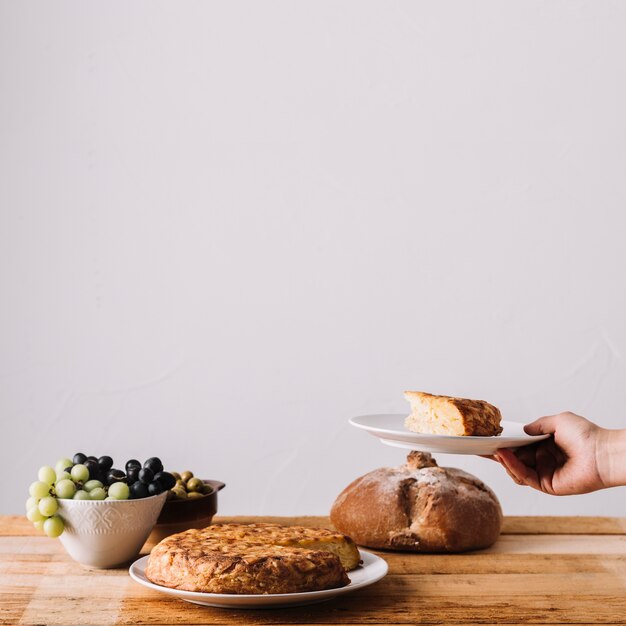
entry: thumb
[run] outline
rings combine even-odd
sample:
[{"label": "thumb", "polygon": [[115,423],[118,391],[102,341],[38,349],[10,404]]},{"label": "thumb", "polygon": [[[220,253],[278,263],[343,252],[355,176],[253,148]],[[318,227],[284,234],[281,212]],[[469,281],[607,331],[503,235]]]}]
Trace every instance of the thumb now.
[{"label": "thumb", "polygon": [[551,415],[542,417],[524,426],[525,431],[528,435],[555,434],[559,415]]}]

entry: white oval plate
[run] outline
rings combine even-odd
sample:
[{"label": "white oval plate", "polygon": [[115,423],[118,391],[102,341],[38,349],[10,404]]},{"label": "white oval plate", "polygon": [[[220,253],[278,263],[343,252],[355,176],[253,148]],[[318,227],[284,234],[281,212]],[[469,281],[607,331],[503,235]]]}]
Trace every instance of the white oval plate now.
[{"label": "white oval plate", "polygon": [[478,455],[491,455],[501,448],[515,448],[531,444],[546,439],[549,435],[530,436],[525,433],[523,428],[524,424],[510,421],[502,421],[503,432],[499,435],[490,437],[478,436],[460,436],[438,435],[412,432],[404,427],[405,414],[379,414],[354,417],[349,420],[350,424],[366,431],[378,438],[386,445],[414,450],[438,453]]},{"label": "white oval plate", "polygon": [[149,588],[178,598],[187,602],[214,607],[244,609],[271,608],[306,605],[326,601],[339,595],[351,592],[374,583],[381,579],[387,574],[388,566],[385,560],[369,552],[360,551],[363,564],[356,569],[348,572],[350,583],[344,587],[318,591],[298,593],[276,594],[222,594],[195,592],[169,588],[152,583],[145,575],[145,569],[149,556],[144,556],[133,563],[129,570],[130,577],[137,582]]}]

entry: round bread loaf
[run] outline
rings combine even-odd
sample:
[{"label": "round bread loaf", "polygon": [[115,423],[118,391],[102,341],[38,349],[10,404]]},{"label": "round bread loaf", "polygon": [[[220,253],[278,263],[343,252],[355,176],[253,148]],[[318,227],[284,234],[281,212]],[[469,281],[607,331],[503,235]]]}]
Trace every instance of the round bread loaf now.
[{"label": "round bread loaf", "polygon": [[418,552],[459,552],[487,547],[493,544],[499,536],[502,520],[502,512],[497,497],[481,480],[459,469],[439,467],[430,454],[413,450],[408,456],[406,465],[395,468],[380,468],[356,479],[337,497],[330,514],[332,523],[340,532],[349,534],[356,543],[367,547]]}]

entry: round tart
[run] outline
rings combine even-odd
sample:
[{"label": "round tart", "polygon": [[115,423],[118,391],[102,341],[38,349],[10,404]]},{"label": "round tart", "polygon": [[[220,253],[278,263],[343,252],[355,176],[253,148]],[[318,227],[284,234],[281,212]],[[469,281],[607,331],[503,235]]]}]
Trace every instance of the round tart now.
[{"label": "round tart", "polygon": [[182,590],[225,594],[270,594],[312,591],[342,587],[350,582],[345,570],[355,568],[359,562],[358,550],[352,540],[345,536],[325,529],[281,526],[274,524],[216,524],[203,529],[193,529],[167,537],[152,549],[146,569],[146,577],[155,584]]}]

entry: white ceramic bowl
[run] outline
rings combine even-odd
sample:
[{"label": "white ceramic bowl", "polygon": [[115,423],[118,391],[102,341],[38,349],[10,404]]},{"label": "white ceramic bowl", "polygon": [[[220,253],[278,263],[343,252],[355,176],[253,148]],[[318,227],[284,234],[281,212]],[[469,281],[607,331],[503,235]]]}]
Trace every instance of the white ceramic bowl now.
[{"label": "white ceramic bowl", "polygon": [[155,496],[140,499],[113,501],[101,501],[58,499],[59,515],[65,522],[65,530],[59,537],[65,549],[72,558],[81,564],[101,568],[111,568],[128,562],[138,554],[156,522],[167,496],[166,492]]}]

